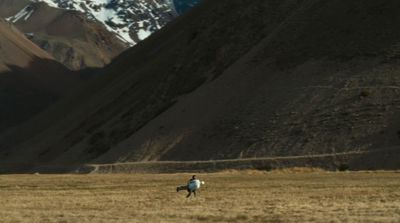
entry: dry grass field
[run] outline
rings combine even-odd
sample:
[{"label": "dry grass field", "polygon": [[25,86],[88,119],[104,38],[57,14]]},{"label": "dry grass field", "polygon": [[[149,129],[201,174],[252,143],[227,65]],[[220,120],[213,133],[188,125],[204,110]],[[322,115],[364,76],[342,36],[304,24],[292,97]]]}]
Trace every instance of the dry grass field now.
[{"label": "dry grass field", "polygon": [[189,178],[191,174],[178,174],[106,175],[0,175],[0,222],[7,222],[150,222],[400,222],[400,172],[352,172],[294,171],[287,171],[257,172],[253,171],[229,172],[209,174],[199,174],[198,177],[207,182],[195,198],[185,199],[186,192],[176,193],[175,187]]}]

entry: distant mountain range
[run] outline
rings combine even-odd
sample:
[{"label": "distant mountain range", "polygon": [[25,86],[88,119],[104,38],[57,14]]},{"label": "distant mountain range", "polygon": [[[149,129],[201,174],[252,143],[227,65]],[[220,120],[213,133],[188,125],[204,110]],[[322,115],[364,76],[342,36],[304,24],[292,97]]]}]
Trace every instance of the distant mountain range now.
[{"label": "distant mountain range", "polygon": [[0,78],[0,131],[24,121],[54,102],[77,85],[78,80],[69,80],[81,75],[87,77],[88,72],[71,72],[56,61],[60,62],[72,70],[77,71],[86,68],[100,68],[111,62],[112,59],[131,46],[142,40],[153,32],[161,28],[178,15],[172,2],[161,0],[153,0],[117,1],[113,0],[101,1],[75,1],[49,0],[45,1],[31,0],[0,0],[0,24],[1,28],[0,39]]},{"label": "distant mountain range", "polygon": [[[269,157],[302,157],[300,165],[311,166],[327,160],[307,160],[308,156],[329,154],[330,162],[339,167],[366,169],[395,169],[400,167],[400,31],[397,26],[400,22],[400,0],[332,0],[328,1],[302,0],[205,0],[202,4],[177,19],[144,41],[119,55],[78,91],[60,101],[26,122],[0,135],[0,170],[22,172],[44,169],[56,171],[58,167],[78,166],[87,163],[108,163],[138,161],[212,160]],[[349,154],[343,162],[336,159],[337,154]],[[364,155],[373,150],[373,155]]]},{"label": "distant mountain range", "polygon": [[[89,18],[99,21],[104,24],[107,29],[116,34],[118,38],[127,43],[133,45],[146,38],[152,33],[161,28],[178,15],[186,12],[202,0],[134,0],[136,1],[128,0],[31,0],[31,2],[43,2],[52,7],[82,12]],[[27,6],[8,20],[15,22],[21,19],[27,20],[34,11],[32,7]]]},{"label": "distant mountain range", "polygon": [[[146,38],[155,31],[163,27],[167,23],[173,19],[176,15],[170,0],[103,0],[31,0],[36,1],[44,2],[50,6],[63,9],[78,11],[84,13],[87,17],[101,22],[109,31],[114,33],[123,41],[131,45],[133,45]],[[29,15],[29,10],[23,14]]]},{"label": "distant mountain range", "polygon": [[54,56],[57,60],[68,66],[70,69],[77,70],[87,67],[101,67],[108,63],[117,55],[127,48],[136,44],[164,26],[179,15],[195,5],[199,1],[179,1],[171,2],[171,0],[59,0],[22,0],[18,1],[8,0],[0,0],[0,16],[15,24],[19,28],[34,42]]}]

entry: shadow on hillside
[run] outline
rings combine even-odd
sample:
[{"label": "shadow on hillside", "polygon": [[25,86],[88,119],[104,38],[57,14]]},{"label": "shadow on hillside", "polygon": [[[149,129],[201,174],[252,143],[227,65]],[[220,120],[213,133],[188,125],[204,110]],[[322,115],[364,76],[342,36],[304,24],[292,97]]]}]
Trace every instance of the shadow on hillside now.
[{"label": "shadow on hillside", "polygon": [[100,70],[90,68],[80,71],[70,71],[60,63],[47,59],[35,58],[28,66],[23,67],[7,64],[8,70],[0,73],[0,133],[27,120],[47,107],[74,90],[80,85],[95,75]]}]

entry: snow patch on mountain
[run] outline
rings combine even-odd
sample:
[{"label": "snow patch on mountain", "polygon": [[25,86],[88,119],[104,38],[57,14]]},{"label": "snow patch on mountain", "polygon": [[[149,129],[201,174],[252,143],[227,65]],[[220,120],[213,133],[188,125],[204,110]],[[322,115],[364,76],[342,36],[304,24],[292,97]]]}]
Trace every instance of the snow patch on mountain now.
[{"label": "snow patch on mountain", "polygon": [[44,2],[45,3],[51,7],[57,8],[59,6],[56,4],[51,0],[30,0],[33,2]]},{"label": "snow patch on mountain", "polygon": [[5,19],[13,23],[19,22],[18,21],[23,18],[25,21],[29,19],[29,18],[32,14],[35,11],[28,5],[21,10],[15,15],[8,18]]},{"label": "snow patch on mountain", "polygon": [[82,12],[90,19],[99,21],[111,32],[115,34],[119,39],[131,46],[134,45],[150,36],[151,34],[160,29],[177,16],[185,12],[201,0],[30,0],[32,3],[23,8],[14,16],[7,18],[8,21],[15,23],[22,19],[27,20],[34,12],[35,7],[31,7],[33,3],[43,2],[51,7]]},{"label": "snow patch on mountain", "polygon": [[157,30],[161,28],[178,15],[175,12],[172,0],[30,0],[33,2],[43,2],[52,7],[78,11],[86,14],[90,18],[95,19],[103,23],[108,30],[116,34],[118,38],[131,45],[134,45],[138,42],[146,38]]},{"label": "snow patch on mountain", "polygon": [[140,29],[138,33],[139,39],[143,40],[144,39],[145,39],[152,34],[150,33],[152,32],[142,29]]}]

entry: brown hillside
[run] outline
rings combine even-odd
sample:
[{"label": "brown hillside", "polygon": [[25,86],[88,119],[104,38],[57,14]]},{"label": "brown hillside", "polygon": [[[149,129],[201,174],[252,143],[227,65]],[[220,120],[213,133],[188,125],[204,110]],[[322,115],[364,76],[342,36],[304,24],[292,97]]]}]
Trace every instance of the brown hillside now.
[{"label": "brown hillside", "polygon": [[[162,160],[198,160],[318,154],[396,148],[400,144],[397,116],[399,108],[400,80],[398,57],[400,33],[397,28],[400,21],[400,15],[397,11],[400,2],[393,0],[376,1],[370,0],[342,1],[295,0],[213,1],[206,1],[190,13],[174,22],[147,40],[118,57],[105,71],[105,75],[99,77],[73,98],[64,101],[25,125],[18,135],[11,132],[1,140],[8,150],[3,149],[3,156],[11,164],[41,165],[46,164],[62,165],[89,162],[100,162]],[[386,162],[398,162],[394,158]]]},{"label": "brown hillside", "polygon": [[1,104],[0,115],[0,131],[14,125],[27,119],[47,106],[75,86],[76,82],[71,73],[60,64],[56,63],[52,57],[33,43],[24,37],[15,27],[4,21],[0,20],[0,100]]},{"label": "brown hillside", "polygon": [[79,12],[53,8],[44,3],[37,3],[27,2],[18,4],[14,3],[10,4],[8,0],[0,0],[0,7],[7,6],[7,10],[0,11],[0,17],[7,18],[10,16],[10,12],[15,12],[11,17],[15,15],[26,7],[29,12],[32,11],[28,18],[24,17],[20,19],[10,18],[20,30],[26,34],[29,38],[43,49],[48,52],[58,61],[62,63],[72,70],[77,70],[89,67],[102,67],[128,47],[126,44],[121,41],[111,33],[100,23],[96,21],[88,19],[86,16]]},{"label": "brown hillside", "polygon": [[30,0],[0,0],[0,17],[5,18],[7,18],[16,14],[23,8],[30,3]]}]

